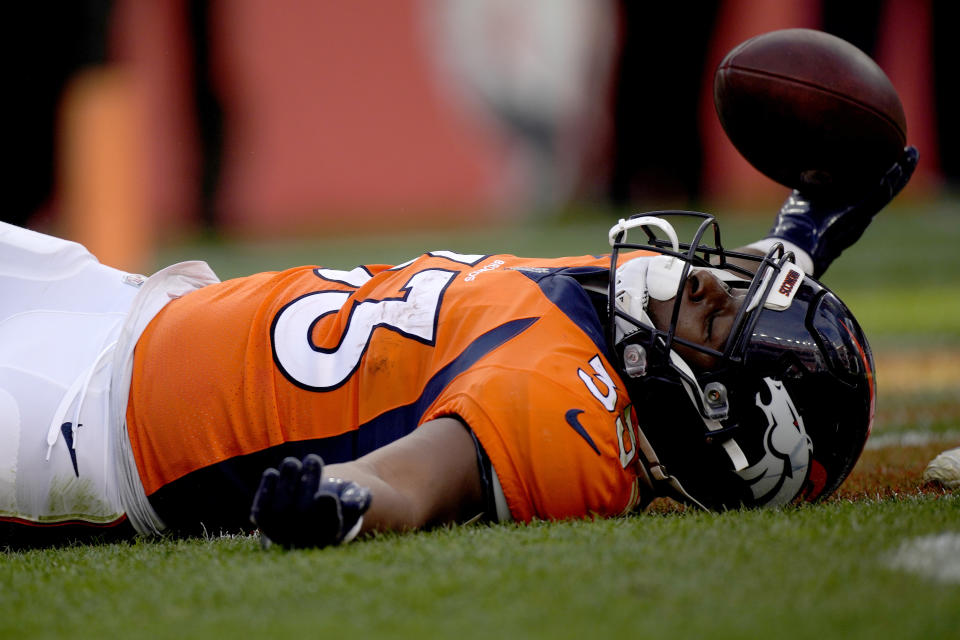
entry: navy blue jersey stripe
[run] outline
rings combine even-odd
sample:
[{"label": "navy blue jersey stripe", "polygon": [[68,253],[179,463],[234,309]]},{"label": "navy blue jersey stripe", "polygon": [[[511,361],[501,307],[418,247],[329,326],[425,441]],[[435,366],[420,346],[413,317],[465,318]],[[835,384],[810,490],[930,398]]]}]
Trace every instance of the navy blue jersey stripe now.
[{"label": "navy blue jersey stripe", "polygon": [[537,282],[545,296],[555,305],[578,327],[589,337],[603,354],[609,354],[604,330],[594,306],[585,290],[571,275],[595,274],[605,271],[594,267],[565,269],[548,275],[526,274]]},{"label": "navy blue jersey stripe", "polygon": [[419,398],[414,403],[396,408],[381,415],[360,427],[357,432],[357,449],[354,456],[359,457],[405,435],[413,430],[426,410],[455,377],[466,371],[484,356],[521,333],[536,321],[535,317],[514,320],[499,326],[478,337],[455,359],[439,371],[429,380]]}]

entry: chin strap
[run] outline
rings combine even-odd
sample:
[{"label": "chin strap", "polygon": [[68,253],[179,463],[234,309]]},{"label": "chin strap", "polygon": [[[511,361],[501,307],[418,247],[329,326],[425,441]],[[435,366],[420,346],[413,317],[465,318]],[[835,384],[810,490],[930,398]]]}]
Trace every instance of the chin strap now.
[{"label": "chin strap", "polygon": [[[641,479],[655,495],[673,497],[692,504],[705,511],[710,510],[685,490],[678,479],[668,473],[666,468],[659,460],[652,446],[641,429],[638,429],[638,444],[643,460],[639,461],[643,472]],[[664,485],[668,490],[660,490]]]},{"label": "chin strap", "polygon": [[[642,216],[629,219],[620,219],[617,224],[613,225],[609,231],[608,236],[609,243],[612,248],[618,241],[624,244],[627,240],[627,232],[632,229],[644,226],[654,227],[660,229],[667,235],[671,242],[674,251],[679,253],[679,242],[677,234],[673,227],[669,222],[662,218],[654,216]],[[618,240],[618,236],[622,233],[623,237]]]},{"label": "chin strap", "polygon": [[[704,425],[709,432],[716,432],[724,429],[719,418],[711,418],[704,415],[705,408],[712,404],[706,396],[712,390],[703,390],[691,368],[681,357],[671,351],[671,360],[673,365],[682,371],[681,381],[688,394],[690,400],[696,408],[703,421]],[[721,445],[729,457],[735,471],[741,471],[749,465],[748,459],[736,441],[732,437],[722,441]],[[726,408],[722,417],[726,418]]]}]

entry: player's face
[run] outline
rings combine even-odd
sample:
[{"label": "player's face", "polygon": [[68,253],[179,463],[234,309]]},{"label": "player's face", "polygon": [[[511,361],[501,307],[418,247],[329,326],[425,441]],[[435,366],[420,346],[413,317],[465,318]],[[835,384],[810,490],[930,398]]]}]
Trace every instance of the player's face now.
[{"label": "player's face", "polygon": [[[675,336],[721,352],[732,329],[733,323],[738,311],[745,300],[745,290],[731,288],[708,270],[695,270],[689,274],[683,291]],[[676,298],[660,301],[650,298],[648,311],[655,325],[662,330],[668,330]],[[691,365],[701,369],[708,369],[716,362],[714,357],[682,345],[677,345],[673,348]]]}]

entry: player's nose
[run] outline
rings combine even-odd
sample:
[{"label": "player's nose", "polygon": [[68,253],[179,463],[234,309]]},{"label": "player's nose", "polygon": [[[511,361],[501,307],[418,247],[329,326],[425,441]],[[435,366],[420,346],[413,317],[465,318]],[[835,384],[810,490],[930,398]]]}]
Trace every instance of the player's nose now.
[{"label": "player's nose", "polygon": [[708,271],[698,271],[688,275],[687,294],[690,300],[694,302],[721,300],[728,295],[727,289],[719,279]]}]

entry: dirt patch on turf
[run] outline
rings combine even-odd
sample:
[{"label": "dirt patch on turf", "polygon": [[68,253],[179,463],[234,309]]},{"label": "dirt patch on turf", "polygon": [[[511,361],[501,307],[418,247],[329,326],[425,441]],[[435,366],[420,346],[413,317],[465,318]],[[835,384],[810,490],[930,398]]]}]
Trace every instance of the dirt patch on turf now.
[{"label": "dirt patch on turf", "polygon": [[[875,354],[878,386],[880,395],[873,444],[880,445],[886,436],[898,436],[896,432],[889,434],[884,431],[885,426],[894,425],[899,429],[906,427],[912,431],[911,435],[923,436],[930,424],[948,425],[953,422],[954,427],[927,442],[921,437],[900,439],[895,445],[868,447],[850,476],[837,493],[836,499],[874,499],[906,494],[945,494],[945,490],[938,486],[923,484],[922,475],[927,463],[940,452],[960,445],[960,392],[960,349],[952,347],[905,351],[882,351]],[[900,397],[890,408],[886,408],[883,398],[887,393]],[[917,400],[903,400],[912,396]]]},{"label": "dirt patch on turf", "polygon": [[881,499],[904,495],[931,494],[943,495],[950,492],[937,485],[923,484],[922,475],[928,462],[942,451],[960,445],[960,439],[953,442],[938,442],[915,446],[893,446],[865,451],[854,470],[832,499],[850,500]]},{"label": "dirt patch on turf", "polygon": [[877,383],[881,392],[888,390],[905,393],[912,392],[927,392],[957,389],[960,397],[960,349],[948,347],[934,350],[900,351],[882,351],[874,354],[877,373]]}]

